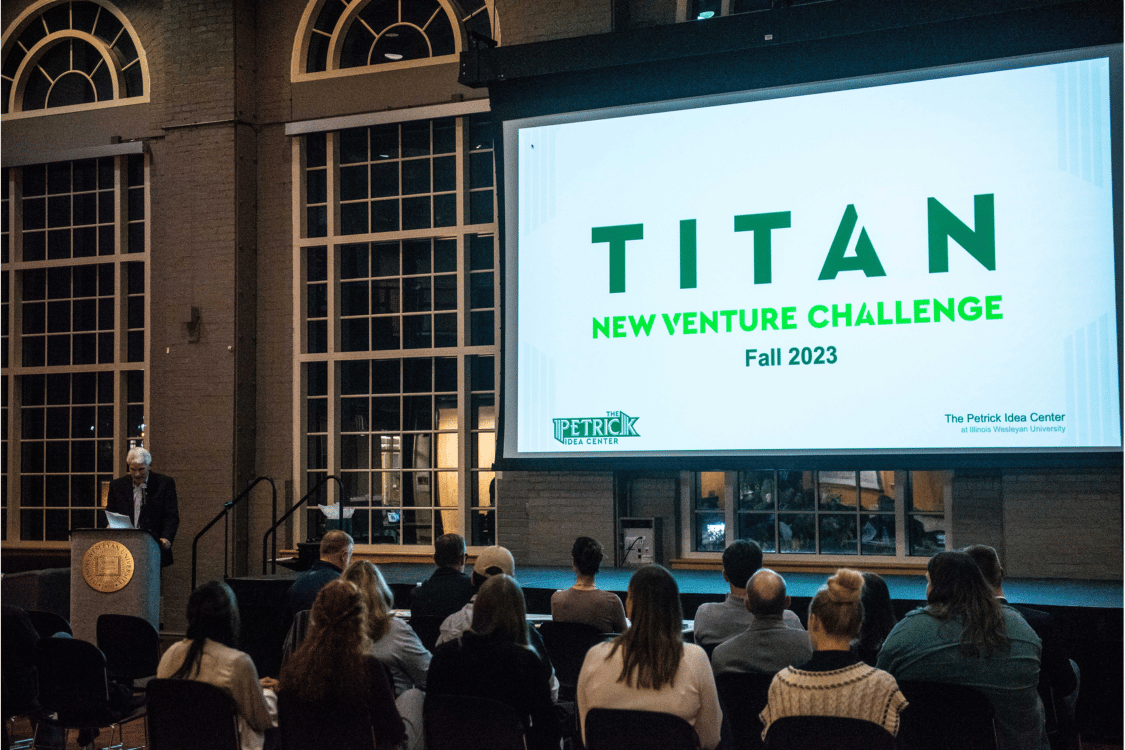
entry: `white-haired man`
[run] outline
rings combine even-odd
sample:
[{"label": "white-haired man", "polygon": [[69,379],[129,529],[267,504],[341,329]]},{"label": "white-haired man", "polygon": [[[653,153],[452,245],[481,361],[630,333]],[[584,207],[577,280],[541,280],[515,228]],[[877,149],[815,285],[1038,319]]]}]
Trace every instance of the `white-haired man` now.
[{"label": "white-haired man", "polygon": [[110,485],[106,510],[127,516],[137,528],[149,531],[158,539],[161,547],[161,566],[172,565],[172,545],[179,523],[177,494],[174,478],[150,471],[152,456],[145,448],[133,447],[127,454],[128,475],[114,480]]}]

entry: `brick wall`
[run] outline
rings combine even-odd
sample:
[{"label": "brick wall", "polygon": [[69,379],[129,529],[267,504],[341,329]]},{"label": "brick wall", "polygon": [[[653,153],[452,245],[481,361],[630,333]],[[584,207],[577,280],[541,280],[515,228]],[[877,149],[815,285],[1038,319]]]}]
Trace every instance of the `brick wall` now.
[{"label": "brick wall", "polygon": [[549,472],[504,472],[497,482],[499,543],[509,548],[519,564],[571,566],[570,551],[575,538],[582,535],[596,537],[607,550],[607,559],[614,539],[613,478],[611,473]]}]

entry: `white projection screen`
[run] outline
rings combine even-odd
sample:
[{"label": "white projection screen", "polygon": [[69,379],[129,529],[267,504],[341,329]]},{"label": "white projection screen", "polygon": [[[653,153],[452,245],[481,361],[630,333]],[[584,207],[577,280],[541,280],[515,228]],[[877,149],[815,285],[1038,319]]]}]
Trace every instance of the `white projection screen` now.
[{"label": "white projection screen", "polygon": [[502,457],[510,459],[850,456],[1114,453],[1122,448],[1118,302],[1120,235],[1114,204],[1120,202],[1120,122],[1111,118],[1111,91],[1120,91],[1121,47],[1116,46],[695,99],[504,121],[505,293]]}]

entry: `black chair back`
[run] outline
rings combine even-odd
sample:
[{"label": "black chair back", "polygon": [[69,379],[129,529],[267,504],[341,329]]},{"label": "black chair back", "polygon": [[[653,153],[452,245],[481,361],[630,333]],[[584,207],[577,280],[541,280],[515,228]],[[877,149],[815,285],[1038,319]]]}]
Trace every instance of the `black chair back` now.
[{"label": "black chair back", "polygon": [[698,735],[690,724],[679,716],[658,712],[595,708],[591,708],[585,716],[585,745],[587,750],[619,750],[624,747],[633,750],[696,750],[700,747]]},{"label": "black chair back", "polygon": [[282,652],[282,663],[299,648],[304,639],[307,632],[311,610],[303,610],[296,613],[284,640]]},{"label": "black chair back", "polygon": [[903,750],[995,750],[997,746],[993,718],[994,710],[987,697],[975,689],[961,685],[923,681],[900,681],[898,685],[909,704],[900,715],[899,747]]},{"label": "black chair back", "polygon": [[72,634],[71,626],[67,619],[53,612],[34,610],[26,610],[34,628],[41,638],[49,638],[60,632]]},{"label": "black chair back", "polygon": [[600,629],[584,623],[545,621],[538,624],[538,630],[555,671],[560,684],[560,700],[573,700],[578,678],[586,653],[592,646],[605,640],[606,636]]},{"label": "black chair back", "polygon": [[761,738],[763,727],[759,715],[768,702],[768,693],[774,674],[726,672],[715,675],[715,680],[721,706],[723,711],[724,748],[734,750],[761,750],[765,746]]},{"label": "black chair back", "polygon": [[440,632],[441,625],[446,618],[440,616],[424,615],[412,616],[409,620],[409,624],[418,636],[424,647],[433,653]]},{"label": "black chair back", "polygon": [[426,693],[423,712],[424,743],[427,750],[525,750],[524,727],[519,712],[507,704],[489,699],[456,695],[443,695]]},{"label": "black chair back", "polygon": [[159,634],[154,626],[143,618],[122,614],[101,614],[96,621],[97,646],[105,656],[109,670],[118,678],[129,682],[156,675],[161,653]]},{"label": "black chair back", "polygon": [[144,716],[144,705],[131,710],[129,696],[116,689],[112,691],[107,677],[105,657],[96,646],[85,641],[66,638],[45,638],[36,645],[35,665],[38,677],[39,700],[44,709],[56,713],[58,723],[66,729],[102,728],[120,724]]},{"label": "black chair back", "polygon": [[895,738],[879,724],[861,719],[821,716],[790,716],[779,719],[770,725],[765,741],[766,750],[895,750]]},{"label": "black chair back", "polygon": [[237,725],[237,708],[233,697],[225,691],[208,683],[185,679],[154,679],[147,685],[148,701],[147,729],[150,750],[239,750],[239,735]]}]

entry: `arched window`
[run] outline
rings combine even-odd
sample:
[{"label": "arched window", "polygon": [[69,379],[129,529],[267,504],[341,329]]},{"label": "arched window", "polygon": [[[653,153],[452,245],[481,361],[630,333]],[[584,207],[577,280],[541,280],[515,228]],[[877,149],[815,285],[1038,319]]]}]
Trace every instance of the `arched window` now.
[{"label": "arched window", "polygon": [[48,0],[25,11],[5,32],[2,45],[2,110],[4,115],[62,107],[81,106],[146,96],[148,76],[144,53],[123,15],[108,3],[79,0],[72,1]]},{"label": "arched window", "polygon": [[492,19],[492,0],[316,0],[306,10],[294,52],[294,77],[313,74],[376,66],[400,66],[455,56],[468,45],[470,38],[494,40],[497,36]]}]

